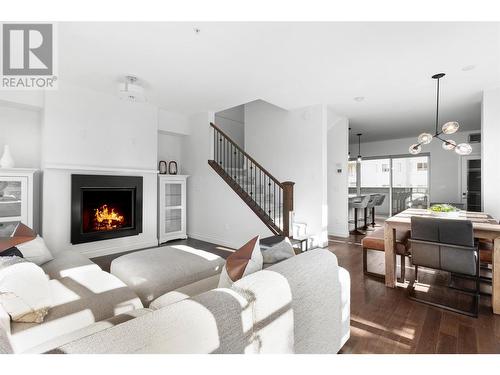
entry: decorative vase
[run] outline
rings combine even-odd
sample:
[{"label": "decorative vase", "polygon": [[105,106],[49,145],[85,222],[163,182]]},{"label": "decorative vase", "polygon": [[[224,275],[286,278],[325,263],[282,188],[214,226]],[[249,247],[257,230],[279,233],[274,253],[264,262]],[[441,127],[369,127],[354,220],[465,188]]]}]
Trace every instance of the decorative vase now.
[{"label": "decorative vase", "polygon": [[2,156],[0,159],[0,168],[14,168],[15,163],[10,151],[9,145],[5,145],[4,147],[4,151]]},{"label": "decorative vase", "polygon": [[167,165],[166,161],[160,161],[159,164],[159,173],[162,174],[166,174],[167,172]]},{"label": "decorative vase", "polygon": [[176,175],[178,171],[177,164],[175,161],[170,161],[168,165],[168,173],[172,175]]}]

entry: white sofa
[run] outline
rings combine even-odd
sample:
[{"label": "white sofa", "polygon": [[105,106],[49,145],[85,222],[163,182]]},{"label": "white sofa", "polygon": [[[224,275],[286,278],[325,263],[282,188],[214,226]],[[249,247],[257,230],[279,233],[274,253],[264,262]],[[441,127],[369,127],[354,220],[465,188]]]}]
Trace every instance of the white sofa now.
[{"label": "white sofa", "polygon": [[[85,301],[78,302],[79,309],[87,312],[87,321],[81,316],[71,331],[62,334],[63,328],[50,333],[53,310],[49,313],[47,322],[42,323],[44,333],[33,334],[38,345],[20,345],[16,338],[17,330],[12,328],[10,332],[0,330],[0,352],[90,353],[337,353],[349,337],[350,303],[350,279],[347,271],[338,266],[336,256],[327,250],[318,249],[307,252],[248,276],[235,283],[230,289],[213,289],[198,295],[193,296],[178,291],[174,303],[152,303],[156,310],[142,308],[140,301],[129,294],[130,290],[119,287],[116,296],[109,291],[110,300],[105,302],[106,307],[100,313],[91,306],[97,306],[89,296],[90,307],[84,308]],[[79,266],[72,271],[72,276],[87,281],[87,276],[78,275],[78,271],[96,275],[100,272],[89,262],[78,261]],[[55,264],[43,268],[52,276],[63,277]],[[73,319],[69,318],[67,323],[72,325]],[[39,339],[43,334],[47,340]],[[102,284],[98,282],[89,288]],[[107,291],[98,294],[105,296]]]}]

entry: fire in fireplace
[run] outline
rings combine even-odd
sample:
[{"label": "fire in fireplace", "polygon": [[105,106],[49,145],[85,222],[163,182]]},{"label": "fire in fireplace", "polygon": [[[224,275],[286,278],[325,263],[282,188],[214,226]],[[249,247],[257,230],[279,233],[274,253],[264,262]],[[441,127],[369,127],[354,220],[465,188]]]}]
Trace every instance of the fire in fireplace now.
[{"label": "fire in fireplace", "polygon": [[107,204],[105,204],[95,210],[95,213],[92,222],[92,229],[97,231],[108,230],[112,230],[122,228],[125,222],[125,217],[121,213],[116,211],[113,207],[109,208]]},{"label": "fire in fireplace", "polygon": [[79,243],[135,235],[142,231],[142,177],[90,175],[72,175],[72,222],[71,243]]}]

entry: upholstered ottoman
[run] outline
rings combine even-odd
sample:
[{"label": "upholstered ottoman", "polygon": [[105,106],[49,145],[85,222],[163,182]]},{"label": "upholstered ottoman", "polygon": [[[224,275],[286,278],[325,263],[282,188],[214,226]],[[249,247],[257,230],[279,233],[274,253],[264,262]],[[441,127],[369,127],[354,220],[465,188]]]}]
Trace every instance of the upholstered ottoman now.
[{"label": "upholstered ottoman", "polygon": [[110,271],[114,275],[120,279],[139,296],[143,304],[147,307],[152,301],[166,293],[191,284],[196,283],[207,278],[212,278],[220,273],[224,264],[224,259],[214,254],[183,245],[165,246],[136,252],[124,255],[112,261]]}]

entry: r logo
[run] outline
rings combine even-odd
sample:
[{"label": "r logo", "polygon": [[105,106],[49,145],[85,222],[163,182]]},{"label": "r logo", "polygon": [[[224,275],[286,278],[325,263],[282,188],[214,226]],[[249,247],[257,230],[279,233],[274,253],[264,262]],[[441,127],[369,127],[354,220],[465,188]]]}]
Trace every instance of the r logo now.
[{"label": "r logo", "polygon": [[52,24],[3,24],[3,76],[18,76],[29,75],[44,76],[53,74],[53,31]]}]

